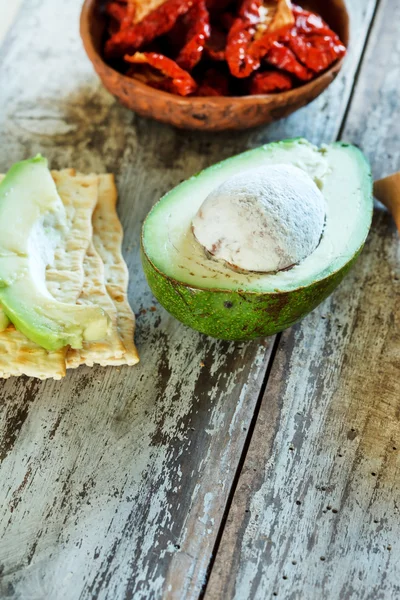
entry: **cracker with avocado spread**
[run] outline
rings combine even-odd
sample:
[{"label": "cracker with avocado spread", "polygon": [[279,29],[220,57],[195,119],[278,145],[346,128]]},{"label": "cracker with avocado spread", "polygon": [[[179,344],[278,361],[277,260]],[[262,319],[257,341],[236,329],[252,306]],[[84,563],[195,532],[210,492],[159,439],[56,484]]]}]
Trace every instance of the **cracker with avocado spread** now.
[{"label": "cracker with avocado spread", "polygon": [[66,210],[67,220],[64,234],[55,252],[54,264],[46,269],[46,284],[50,292],[57,300],[70,303],[99,305],[108,315],[111,323],[106,339],[95,342],[85,342],[81,350],[65,349],[49,352],[31,341],[7,322],[5,315],[0,330],[0,377],[7,378],[11,376],[26,375],[42,379],[61,379],[66,373],[66,368],[75,368],[82,364],[89,365],[134,365],[139,359],[133,339],[135,320],[127,298],[128,272],[121,253],[122,229],[116,211],[117,193],[113,175],[81,175],[70,169],[51,172]]}]

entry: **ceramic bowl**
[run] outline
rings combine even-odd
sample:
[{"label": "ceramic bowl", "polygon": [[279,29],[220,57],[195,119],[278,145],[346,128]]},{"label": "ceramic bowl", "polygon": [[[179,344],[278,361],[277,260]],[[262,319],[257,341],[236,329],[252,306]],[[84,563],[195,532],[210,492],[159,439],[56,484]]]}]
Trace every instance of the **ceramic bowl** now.
[{"label": "ceramic bowl", "polygon": [[[246,129],[268,123],[287,116],[309,103],[322,93],[336,77],[342,66],[343,60],[339,60],[332,67],[312,81],[290,91],[272,94],[237,97],[182,97],[152,88],[139,81],[119,73],[106,63],[102,55],[102,48],[105,30],[105,18],[99,7],[99,0],[85,0],[82,11],[80,25],[82,38],[86,52],[103,84],[123,105],[141,115],[182,128],[214,131]],[[349,39],[349,19],[344,0],[314,0],[309,2],[298,2],[303,6],[312,10],[321,15],[347,47]]]}]

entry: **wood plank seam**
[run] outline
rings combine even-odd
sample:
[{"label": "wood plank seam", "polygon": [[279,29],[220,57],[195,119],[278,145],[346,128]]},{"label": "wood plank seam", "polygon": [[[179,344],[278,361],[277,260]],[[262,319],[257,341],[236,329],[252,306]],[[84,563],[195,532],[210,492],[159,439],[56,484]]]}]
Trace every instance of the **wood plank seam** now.
[{"label": "wood plank seam", "polygon": [[374,25],[376,21],[381,4],[381,0],[376,0],[374,11],[372,16],[363,47],[355,74],[353,83],[346,109],[344,113],[340,128],[338,134],[337,139],[340,140],[342,136],[350,109],[352,104],[353,99],[361,71],[364,64],[365,55],[372,32]]},{"label": "wood plank seam", "polygon": [[251,441],[254,430],[270,374],[272,370],[276,354],[277,354],[282,334],[278,333],[274,338],[273,345],[265,376],[260,390],[255,408],[242,451],[224,511],[218,531],[214,547],[212,551],[203,586],[199,596],[199,600],[203,600],[205,596],[208,581],[210,577],[215,559],[217,555],[220,543],[236,490]]}]

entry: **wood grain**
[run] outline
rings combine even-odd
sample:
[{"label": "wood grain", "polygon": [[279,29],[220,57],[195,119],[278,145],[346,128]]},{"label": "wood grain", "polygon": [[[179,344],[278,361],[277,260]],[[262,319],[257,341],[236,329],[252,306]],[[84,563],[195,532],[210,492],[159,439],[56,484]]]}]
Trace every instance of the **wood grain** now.
[{"label": "wood grain", "polygon": [[[400,247],[395,225],[386,211],[377,208],[368,244],[356,267],[335,294],[301,324],[284,334],[268,383],[248,453],[241,473],[208,588],[207,598],[265,599],[272,598],[319,600],[366,599],[391,599],[400,597],[400,428],[400,271],[399,267]],[[400,162],[399,98],[397,88],[400,77],[400,52],[388,50],[398,47],[397,23],[400,16],[400,2],[386,0],[380,4],[358,83],[343,132],[343,138],[359,145],[371,159],[375,177],[397,169]]]},{"label": "wood grain", "polygon": [[247,344],[220,343],[183,328],[154,302],[140,268],[138,241],[141,224],[151,205],[170,187],[209,164],[280,135],[309,134],[313,141],[321,142],[340,126],[375,1],[351,3],[357,35],[342,75],[317,102],[276,128],[244,134],[194,135],[141,119],[119,106],[101,86],[84,54],[78,35],[79,0],[59,4],[55,12],[53,0],[26,1],[10,40],[0,57],[0,172],[16,161],[40,151],[50,159],[53,168],[72,166],[85,171],[116,172],[121,200],[119,210],[125,232],[124,253],[131,273],[130,300],[138,315],[138,344],[143,362],[137,367],[120,369],[82,368],[56,383],[19,379],[1,383],[0,500],[0,597],[68,600],[83,599],[197,598],[204,583],[218,531],[269,360],[271,341]]}]

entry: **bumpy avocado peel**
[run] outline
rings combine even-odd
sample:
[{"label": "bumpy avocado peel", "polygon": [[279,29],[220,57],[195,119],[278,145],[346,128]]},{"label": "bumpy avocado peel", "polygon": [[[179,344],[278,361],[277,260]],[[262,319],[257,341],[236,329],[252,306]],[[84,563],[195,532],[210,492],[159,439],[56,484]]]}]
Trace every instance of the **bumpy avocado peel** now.
[{"label": "bumpy avocado peel", "polygon": [[333,292],[353,265],[359,253],[341,269],[322,280],[303,288],[288,292],[277,293],[233,292],[218,290],[202,290],[189,287],[162,274],[154,267],[145,254],[142,247],[142,258],[145,275],[153,294],[167,311],[184,324],[200,332],[219,339],[230,340],[248,340],[275,334],[291,326],[308,314]]}]

